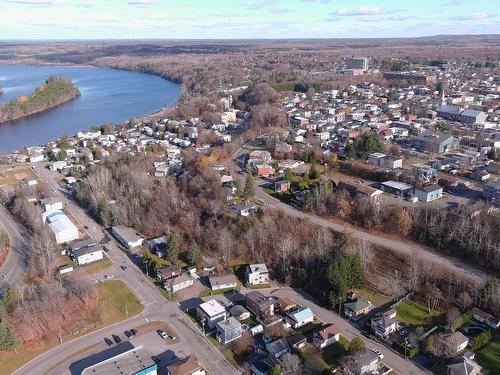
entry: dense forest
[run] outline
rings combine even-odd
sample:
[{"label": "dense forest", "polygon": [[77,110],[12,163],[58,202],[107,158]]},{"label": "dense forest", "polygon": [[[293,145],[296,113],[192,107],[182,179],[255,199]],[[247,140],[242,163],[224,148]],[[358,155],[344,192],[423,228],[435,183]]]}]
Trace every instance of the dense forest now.
[{"label": "dense forest", "polygon": [[20,119],[27,116],[44,111],[69,101],[76,97],[80,96],[80,92],[76,86],[68,79],[62,77],[50,76],[43,85],[39,86],[30,97],[24,96],[18,98],[0,106],[0,123]]}]

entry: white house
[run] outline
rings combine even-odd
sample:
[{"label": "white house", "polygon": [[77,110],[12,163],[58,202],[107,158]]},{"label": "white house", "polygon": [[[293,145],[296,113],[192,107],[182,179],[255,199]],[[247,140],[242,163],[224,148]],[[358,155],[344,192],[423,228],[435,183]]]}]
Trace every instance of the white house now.
[{"label": "white house", "polygon": [[58,244],[66,243],[78,239],[79,235],[77,227],[70,220],[62,211],[58,210],[54,210],[52,211],[48,211],[42,214],[43,221],[48,223],[49,227],[53,233]]},{"label": "white house", "polygon": [[184,273],[179,275],[165,281],[165,288],[171,292],[171,293],[175,293],[181,290],[189,287],[193,285],[195,280],[188,275]]},{"label": "white house", "polygon": [[82,247],[72,252],[72,257],[79,266],[91,263],[95,261],[103,260],[103,253],[104,253],[102,245],[94,245],[92,246]]},{"label": "white house", "polygon": [[247,283],[250,285],[268,284],[269,280],[269,272],[267,266],[264,264],[251,264],[247,266],[245,271]]},{"label": "white house", "polygon": [[397,326],[396,315],[397,313],[395,309],[390,309],[375,317],[371,319],[371,327],[374,331],[376,335],[380,337],[385,338],[397,330]]},{"label": "white house", "polygon": [[235,288],[237,287],[237,280],[234,274],[227,274],[229,275],[210,276],[209,279],[210,285],[212,290],[217,290]]},{"label": "white house", "polygon": [[217,300],[214,299],[203,303],[198,306],[197,310],[197,314],[199,319],[206,327],[210,328],[214,328],[216,324],[221,321],[226,319],[227,315],[225,307]]},{"label": "white house", "polygon": [[52,198],[46,198],[40,201],[45,211],[63,210],[63,204],[62,200],[56,198],[50,197]]},{"label": "white house", "polygon": [[288,320],[292,327],[296,329],[301,327],[314,321],[314,315],[310,308],[306,307],[304,307],[288,314]]},{"label": "white house", "polygon": [[313,334],[313,344],[320,350],[321,350],[337,342],[340,338],[340,334],[337,329],[333,324],[329,324],[324,326]]},{"label": "white house", "polygon": [[449,350],[452,354],[456,354],[464,350],[468,344],[468,338],[458,331],[453,332],[449,331],[444,333],[442,337],[443,343],[447,346]]},{"label": "white house", "polygon": [[143,239],[134,229],[119,225],[121,226],[116,226],[111,229],[112,233],[117,240],[123,245],[129,249],[140,246],[142,245]]}]

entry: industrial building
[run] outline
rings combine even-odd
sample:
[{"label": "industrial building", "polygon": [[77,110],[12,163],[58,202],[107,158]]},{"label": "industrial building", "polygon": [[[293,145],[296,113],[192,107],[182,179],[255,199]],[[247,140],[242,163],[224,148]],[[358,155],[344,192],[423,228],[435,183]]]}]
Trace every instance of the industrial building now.
[{"label": "industrial building", "polygon": [[345,60],[346,69],[361,70],[366,71],[364,72],[368,71],[369,67],[369,59],[365,57],[353,57],[355,56],[347,58]]},{"label": "industrial building", "polygon": [[83,370],[82,375],[157,375],[158,371],[158,365],[151,359],[152,355],[144,351],[141,345],[140,347],[134,348],[127,351],[104,360],[88,367]]},{"label": "industrial building", "polygon": [[79,233],[77,228],[71,221],[62,211],[58,210],[51,211],[43,212],[42,217],[43,221],[48,223],[49,227],[53,233],[55,237],[57,244],[61,244],[73,241],[79,238]]}]

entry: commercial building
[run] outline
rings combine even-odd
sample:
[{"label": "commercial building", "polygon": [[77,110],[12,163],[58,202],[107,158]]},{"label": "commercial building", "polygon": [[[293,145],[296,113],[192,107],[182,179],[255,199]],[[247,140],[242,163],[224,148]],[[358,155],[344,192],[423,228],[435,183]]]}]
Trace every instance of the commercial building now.
[{"label": "commercial building", "polygon": [[459,140],[451,135],[439,132],[427,131],[413,139],[413,145],[417,150],[429,152],[442,154],[452,150],[458,148],[459,144]]},{"label": "commercial building", "polygon": [[414,187],[408,184],[402,182],[394,181],[386,181],[386,182],[380,184],[380,189],[385,192],[393,194],[401,197],[412,196],[414,192]]},{"label": "commercial building", "polygon": [[62,211],[58,210],[48,211],[42,214],[43,221],[48,223],[49,227],[53,233],[57,244],[61,244],[73,241],[79,238],[79,234],[77,228],[71,221]]},{"label": "commercial building", "polygon": [[365,57],[353,57],[355,56],[347,58],[345,60],[346,69],[359,70],[368,71],[369,67],[369,59]]},{"label": "commercial building", "polygon": [[437,116],[448,120],[455,121],[467,124],[479,124],[484,125],[486,121],[487,117],[486,113],[481,111],[470,109],[464,109],[459,106],[455,106],[445,105],[437,109]]},{"label": "commercial building", "polygon": [[111,231],[114,237],[123,245],[129,249],[136,247],[141,246],[143,242],[143,239],[134,229],[120,225],[118,226],[112,227]]},{"label": "commercial building", "polygon": [[120,375],[124,374],[131,375],[157,375],[158,371],[158,367],[151,358],[151,354],[144,351],[141,347],[134,348],[122,353],[101,361],[84,369],[81,374],[84,375]]}]

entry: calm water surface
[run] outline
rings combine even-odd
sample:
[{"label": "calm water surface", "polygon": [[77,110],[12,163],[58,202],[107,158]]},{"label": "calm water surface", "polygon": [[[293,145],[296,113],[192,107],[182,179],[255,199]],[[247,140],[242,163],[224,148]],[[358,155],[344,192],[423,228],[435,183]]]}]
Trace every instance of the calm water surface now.
[{"label": "calm water surface", "polygon": [[155,76],[146,74],[108,69],[84,67],[36,66],[14,65],[0,65],[0,85],[4,90],[4,94],[0,96],[0,103],[4,103],[23,95],[29,95],[51,75],[59,75],[71,78],[81,92],[81,96],[75,100],[45,112],[17,121],[0,124],[0,152],[13,151],[26,146],[42,144],[50,140],[58,139],[63,134],[73,135],[92,126],[108,123],[115,123],[156,111],[175,102],[180,94],[180,85]]}]

